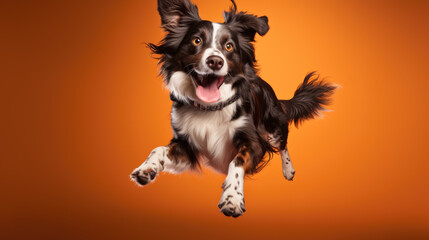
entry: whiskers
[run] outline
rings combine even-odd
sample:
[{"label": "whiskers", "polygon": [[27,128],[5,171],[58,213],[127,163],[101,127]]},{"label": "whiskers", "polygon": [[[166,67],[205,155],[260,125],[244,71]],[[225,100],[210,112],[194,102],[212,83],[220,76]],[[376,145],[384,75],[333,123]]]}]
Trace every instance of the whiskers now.
[{"label": "whiskers", "polygon": [[194,72],[194,70],[196,63],[191,63],[187,65],[184,67],[184,69],[186,74],[191,77],[193,72]]}]

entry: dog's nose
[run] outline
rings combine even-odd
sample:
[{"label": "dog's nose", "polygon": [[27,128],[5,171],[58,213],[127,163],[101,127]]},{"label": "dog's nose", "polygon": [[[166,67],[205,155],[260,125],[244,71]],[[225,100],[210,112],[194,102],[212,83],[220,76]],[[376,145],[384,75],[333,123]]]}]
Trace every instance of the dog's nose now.
[{"label": "dog's nose", "polygon": [[207,58],[206,63],[210,68],[216,71],[216,70],[220,70],[223,66],[224,63],[222,58],[218,56],[211,56]]}]

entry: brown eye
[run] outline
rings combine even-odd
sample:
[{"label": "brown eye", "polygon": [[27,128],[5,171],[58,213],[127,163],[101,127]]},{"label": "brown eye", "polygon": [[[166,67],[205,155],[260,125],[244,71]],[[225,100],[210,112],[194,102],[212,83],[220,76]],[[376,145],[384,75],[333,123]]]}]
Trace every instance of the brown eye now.
[{"label": "brown eye", "polygon": [[193,44],[196,46],[200,45],[202,42],[202,41],[199,37],[195,37],[193,40]]},{"label": "brown eye", "polygon": [[229,52],[231,52],[233,49],[233,45],[231,43],[227,43],[226,45],[225,43],[225,49]]}]

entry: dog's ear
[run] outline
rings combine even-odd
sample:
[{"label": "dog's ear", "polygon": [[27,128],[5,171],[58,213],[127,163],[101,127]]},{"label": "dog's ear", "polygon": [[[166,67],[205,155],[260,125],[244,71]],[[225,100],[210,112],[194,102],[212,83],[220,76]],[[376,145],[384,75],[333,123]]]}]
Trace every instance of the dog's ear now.
[{"label": "dog's ear", "polygon": [[196,5],[190,2],[190,0],[158,0],[158,11],[161,17],[162,27],[167,31],[171,31],[175,28],[179,26],[182,22],[186,24],[192,22],[201,20],[198,13],[198,9]]},{"label": "dog's ear", "polygon": [[254,41],[254,37],[257,32],[262,37],[269,31],[268,19],[265,15],[260,17],[242,12],[237,13],[237,8],[234,0],[231,0],[233,5],[228,12],[224,11],[224,17],[225,23],[230,25],[234,29],[238,31],[249,39],[249,41]]}]

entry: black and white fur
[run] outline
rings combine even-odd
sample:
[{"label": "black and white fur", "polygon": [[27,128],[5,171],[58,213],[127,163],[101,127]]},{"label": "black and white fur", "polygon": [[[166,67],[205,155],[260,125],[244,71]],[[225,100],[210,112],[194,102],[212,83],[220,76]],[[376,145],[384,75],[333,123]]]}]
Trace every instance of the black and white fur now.
[{"label": "black and white fur", "polygon": [[201,20],[196,6],[188,0],[158,0],[158,9],[166,35],[159,45],[149,44],[151,51],[160,56],[161,72],[172,99],[171,121],[174,137],[168,145],[154,149],[145,162],[132,172],[131,177],[139,186],[152,182],[160,171],[180,173],[203,164],[211,167],[217,171],[226,174],[226,178],[222,186],[223,192],[218,206],[225,215],[237,217],[245,212],[243,192],[244,178],[246,174],[252,174],[260,170],[266,163],[265,155],[280,152],[284,175],[287,180],[292,180],[295,174],[286,145],[290,123],[298,124],[305,119],[314,118],[327,102],[335,87],[318,79],[313,72],[307,75],[291,100],[278,100],[271,86],[259,77],[255,68],[256,61],[253,44],[256,33],[262,36],[269,32],[268,18],[264,16],[260,17],[237,11],[235,1],[230,11],[224,12],[225,23],[215,23]]}]

